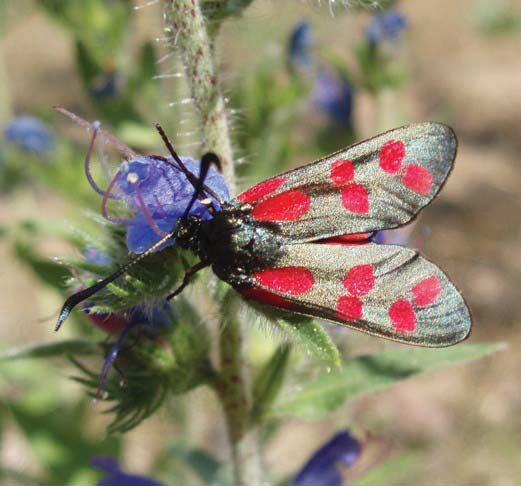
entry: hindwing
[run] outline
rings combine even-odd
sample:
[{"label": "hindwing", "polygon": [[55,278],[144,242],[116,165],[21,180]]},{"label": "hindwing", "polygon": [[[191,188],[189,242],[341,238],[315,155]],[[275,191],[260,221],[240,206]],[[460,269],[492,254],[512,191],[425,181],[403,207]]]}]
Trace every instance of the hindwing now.
[{"label": "hindwing", "polygon": [[452,345],[466,338],[470,331],[471,319],[468,308],[459,292],[440,269],[413,250],[401,246],[370,244],[350,246],[326,244],[304,244],[285,244],[280,251],[281,257],[274,266],[258,270],[247,277],[246,288],[239,289],[245,298],[303,314],[323,318],[374,335],[405,343],[436,347]]},{"label": "hindwing", "polygon": [[453,131],[447,126],[436,123],[421,123],[395,129],[337,152],[320,160],[269,179],[240,194],[234,203],[238,205],[246,203],[252,205],[251,216],[261,225],[265,223],[278,226],[279,233],[295,242],[304,242],[347,234],[371,232],[376,230],[393,228],[406,223],[434,198],[446,179],[452,167],[456,152],[457,143]]}]

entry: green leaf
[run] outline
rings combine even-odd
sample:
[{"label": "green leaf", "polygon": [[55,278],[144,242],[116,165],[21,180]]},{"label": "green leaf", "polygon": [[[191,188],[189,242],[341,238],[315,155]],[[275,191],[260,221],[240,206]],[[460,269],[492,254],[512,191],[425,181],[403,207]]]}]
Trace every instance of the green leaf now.
[{"label": "green leaf", "polygon": [[393,457],[372,469],[361,478],[356,480],[356,486],[377,486],[387,484],[407,484],[407,478],[414,477],[415,472],[421,465],[421,456],[416,452],[410,452],[396,457]]},{"label": "green leaf", "polygon": [[338,349],[325,329],[318,323],[310,318],[292,315],[285,313],[284,317],[280,317],[276,319],[276,325],[290,336],[293,341],[304,348],[330,367],[339,367],[341,362]]},{"label": "green leaf", "polygon": [[275,351],[271,357],[258,374],[254,381],[252,394],[253,396],[253,402],[250,419],[255,423],[260,421],[276,399],[284,381],[285,373],[291,350],[291,346],[287,344],[281,344]]},{"label": "green leaf", "polygon": [[215,484],[217,479],[217,475],[220,468],[221,464],[214,456],[203,450],[198,448],[194,448],[184,444],[178,443],[171,447],[170,451],[173,456],[181,460],[189,466],[199,477],[202,484],[207,485]]},{"label": "green leaf", "polygon": [[29,245],[20,241],[16,241],[14,244],[14,249],[17,257],[23,262],[28,265],[39,278],[43,282],[55,288],[62,290],[66,289],[66,280],[70,277],[70,273],[68,269],[62,265],[52,261],[49,259],[45,259],[36,254]]},{"label": "green leaf", "polygon": [[87,401],[82,399],[75,403],[63,401],[48,409],[40,411],[35,411],[25,406],[19,400],[11,402],[8,406],[10,414],[14,419],[31,447],[31,453],[39,470],[43,471],[44,477],[41,484],[77,484],[70,481],[74,476],[88,464],[91,457],[95,455],[107,455],[118,456],[121,448],[121,440],[114,437],[108,437],[102,440],[87,427],[92,423],[90,414],[92,409],[91,404]]},{"label": "green leaf", "polygon": [[356,357],[345,363],[341,370],[322,374],[303,386],[299,392],[275,405],[272,410],[273,415],[292,415],[309,419],[314,419],[322,417],[335,410],[347,401],[366,393],[388,387],[396,382],[417,374],[441,367],[477,359],[503,349],[504,345],[500,344],[464,344],[453,347],[437,349],[423,348],[412,348],[396,351],[386,351],[376,354]]},{"label": "green leaf", "polygon": [[0,352],[0,361],[7,361],[21,359],[44,358],[63,356],[69,354],[77,356],[80,355],[86,355],[99,354],[100,350],[99,343],[85,340],[76,339],[74,340],[69,340],[47,343],[40,344],[24,348],[8,350]]}]

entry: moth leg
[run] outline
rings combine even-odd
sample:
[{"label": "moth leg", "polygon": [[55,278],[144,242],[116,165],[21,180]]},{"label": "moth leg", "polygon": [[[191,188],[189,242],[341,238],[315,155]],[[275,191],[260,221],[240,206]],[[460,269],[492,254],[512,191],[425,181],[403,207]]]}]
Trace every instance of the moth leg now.
[{"label": "moth leg", "polygon": [[180,286],[174,291],[165,298],[168,300],[170,300],[182,292],[182,291],[189,283],[193,275],[205,267],[209,266],[209,263],[205,261],[202,261],[187,269],[184,276],[183,280]]}]

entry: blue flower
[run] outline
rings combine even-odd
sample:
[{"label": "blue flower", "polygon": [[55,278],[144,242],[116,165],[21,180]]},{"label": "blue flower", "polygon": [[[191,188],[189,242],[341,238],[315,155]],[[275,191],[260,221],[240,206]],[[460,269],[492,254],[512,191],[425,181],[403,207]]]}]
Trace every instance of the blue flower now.
[{"label": "blue flower", "polygon": [[397,11],[388,10],[374,15],[372,21],[366,26],[366,37],[368,42],[375,45],[385,40],[389,40],[391,41],[397,38],[400,34],[407,26],[407,21],[405,16]]},{"label": "blue flower", "polygon": [[15,145],[23,151],[38,154],[45,154],[51,151],[54,147],[54,138],[53,134],[49,128],[36,118],[28,115],[20,115],[12,120],[4,129],[4,134],[6,141]]},{"label": "blue flower", "polygon": [[362,450],[362,444],[347,431],[343,431],[338,433],[318,450],[312,456],[299,472],[294,481],[294,486],[342,486],[344,483],[343,476],[339,466],[346,468],[353,466],[359,460]]},{"label": "blue flower", "polygon": [[96,456],[91,459],[91,464],[95,467],[107,473],[107,477],[104,478],[97,482],[97,486],[165,486],[164,483],[161,483],[149,477],[125,473],[120,468],[118,463],[114,458],[107,456]]},{"label": "blue flower", "polygon": [[312,44],[312,33],[310,23],[307,21],[302,21],[296,25],[290,36],[288,44],[288,58],[290,65],[296,68],[309,68],[312,64],[311,48]]},{"label": "blue flower", "polygon": [[[113,221],[128,225],[127,238],[127,246],[130,251],[136,253],[141,253],[172,231],[177,221],[184,213],[194,193],[194,188],[185,175],[170,164],[161,159],[150,156],[145,156],[138,159],[123,162],[105,194],[102,209],[104,216]],[[207,174],[204,184],[214,191],[222,200],[229,201],[229,192],[223,176],[212,167]],[[109,197],[125,202],[134,212],[133,219],[127,220],[109,217],[106,211],[106,203]],[[190,210],[189,215],[199,217],[205,220],[212,217],[206,206],[197,201]],[[181,159],[188,170],[195,176],[199,176],[199,162],[186,157]],[[220,209],[218,202],[211,198],[216,210]],[[164,247],[175,244],[175,240],[170,240]],[[119,190],[111,193],[115,185]]]},{"label": "blue flower", "polygon": [[317,108],[328,116],[332,124],[342,127],[350,126],[353,107],[353,91],[352,87],[348,81],[340,75],[329,71],[320,71],[318,75],[312,95],[312,99],[314,104]]}]

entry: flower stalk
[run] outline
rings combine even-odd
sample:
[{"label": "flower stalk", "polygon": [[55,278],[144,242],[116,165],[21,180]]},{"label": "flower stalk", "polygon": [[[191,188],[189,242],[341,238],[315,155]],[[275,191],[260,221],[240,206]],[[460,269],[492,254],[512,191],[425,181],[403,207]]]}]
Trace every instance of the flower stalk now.
[{"label": "flower stalk", "polygon": [[[171,43],[171,48],[179,48],[192,98],[200,120],[203,137],[203,152],[215,152],[221,160],[223,172],[232,195],[235,191],[235,182],[232,147],[230,138],[226,107],[214,61],[214,45],[199,0],[165,0],[165,29]],[[256,435],[248,430],[249,412],[249,404],[246,380],[242,364],[241,349],[242,338],[238,313],[238,302],[235,296],[229,292],[223,300],[220,336],[220,373],[215,387],[225,415],[230,443],[234,481],[236,486],[261,484],[261,470]]]},{"label": "flower stalk", "polygon": [[226,107],[215,66],[213,40],[207,31],[207,24],[199,4],[199,0],[165,0],[165,30],[170,40],[170,48],[180,50],[181,55],[193,102],[200,117],[200,124],[202,128],[204,152],[212,151],[216,153],[221,160],[224,175],[228,183],[231,192],[234,193],[235,186],[232,147],[229,134],[229,126]]}]

